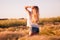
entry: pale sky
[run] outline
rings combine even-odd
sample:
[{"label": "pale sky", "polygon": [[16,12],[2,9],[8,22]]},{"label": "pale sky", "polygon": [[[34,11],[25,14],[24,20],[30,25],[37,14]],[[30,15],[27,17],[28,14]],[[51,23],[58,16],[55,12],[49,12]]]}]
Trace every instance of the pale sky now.
[{"label": "pale sky", "polygon": [[0,0],[0,18],[23,18],[21,17],[26,18],[27,16],[27,14],[24,8],[24,6],[29,6],[27,5],[32,6],[37,5],[38,6],[40,11],[38,12],[40,12],[40,16],[41,18],[52,17],[60,16],[60,0]]}]

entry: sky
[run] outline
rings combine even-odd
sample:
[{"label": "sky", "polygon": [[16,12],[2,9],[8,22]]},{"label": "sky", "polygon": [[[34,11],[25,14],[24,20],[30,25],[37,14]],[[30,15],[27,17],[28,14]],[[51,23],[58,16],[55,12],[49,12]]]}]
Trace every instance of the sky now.
[{"label": "sky", "polygon": [[0,18],[26,18],[27,16],[27,14],[24,7],[27,6],[35,6],[35,5],[39,7],[39,12],[40,16],[38,17],[44,18],[51,17],[55,17],[60,16],[60,0],[0,0]]}]

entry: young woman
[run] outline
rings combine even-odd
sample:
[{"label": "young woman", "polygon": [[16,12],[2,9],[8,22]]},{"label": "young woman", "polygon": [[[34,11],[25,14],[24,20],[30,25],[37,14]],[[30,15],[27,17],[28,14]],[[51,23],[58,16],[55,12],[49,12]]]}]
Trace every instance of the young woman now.
[{"label": "young woman", "polygon": [[[38,24],[39,20],[39,10],[38,6],[26,6],[25,8],[28,13],[27,20],[27,25],[29,28],[29,35],[32,35],[40,33],[39,32],[39,28]],[[31,8],[32,10],[31,11],[27,8]]]}]

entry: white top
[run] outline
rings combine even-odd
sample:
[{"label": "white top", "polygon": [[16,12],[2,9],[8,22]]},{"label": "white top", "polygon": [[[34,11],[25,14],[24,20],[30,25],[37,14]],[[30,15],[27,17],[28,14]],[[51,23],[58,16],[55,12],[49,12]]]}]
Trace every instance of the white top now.
[{"label": "white top", "polygon": [[31,18],[28,13],[27,18],[27,26],[30,27],[31,27],[32,21],[31,23]]},{"label": "white top", "polygon": [[36,24],[32,23],[31,19],[32,19],[29,15],[28,13],[27,18],[27,27],[38,27],[38,24]]}]

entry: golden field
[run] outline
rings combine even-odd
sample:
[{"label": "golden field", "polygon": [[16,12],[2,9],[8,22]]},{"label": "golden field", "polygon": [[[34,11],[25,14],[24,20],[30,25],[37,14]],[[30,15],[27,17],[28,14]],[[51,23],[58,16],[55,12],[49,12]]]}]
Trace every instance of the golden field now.
[{"label": "golden field", "polygon": [[38,35],[28,36],[29,28],[25,25],[27,24],[26,21],[28,20],[24,19],[26,20],[22,19],[12,19],[4,20],[0,20],[0,40],[60,40],[60,17],[55,17],[51,18],[41,18],[39,21],[39,34]]}]

